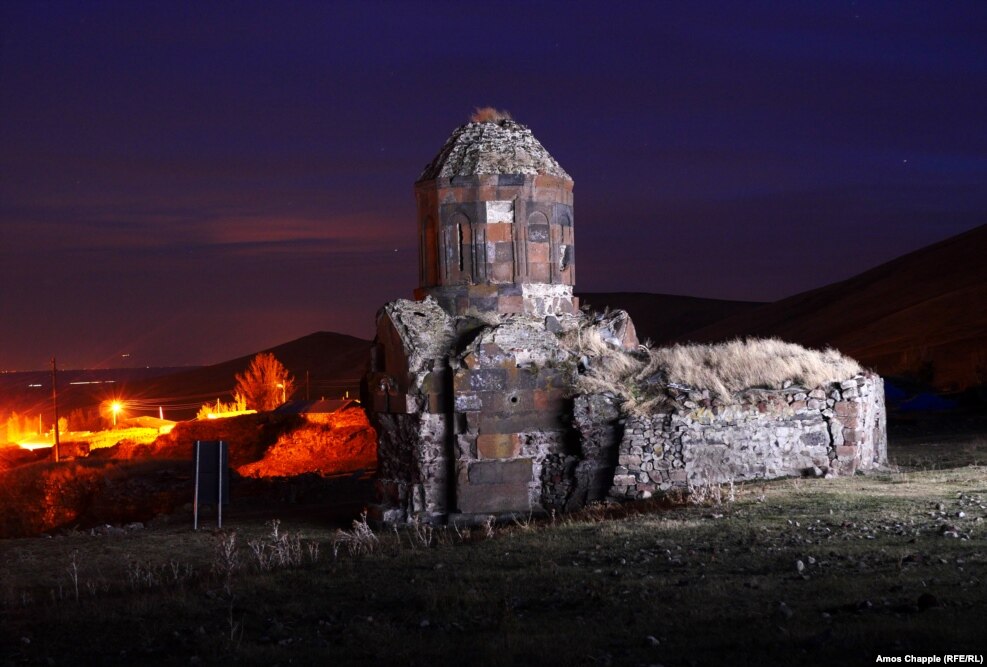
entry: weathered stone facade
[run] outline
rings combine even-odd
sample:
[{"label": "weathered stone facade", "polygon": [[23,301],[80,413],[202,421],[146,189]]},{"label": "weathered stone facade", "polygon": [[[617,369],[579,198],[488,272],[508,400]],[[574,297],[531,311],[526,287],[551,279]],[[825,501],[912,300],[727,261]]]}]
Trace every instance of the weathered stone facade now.
[{"label": "weathered stone facade", "polygon": [[576,469],[582,457],[571,424],[572,399],[570,393],[577,367],[573,354],[562,345],[560,334],[583,324],[583,316],[562,315],[546,326],[545,319],[522,315],[499,316],[492,321],[446,313],[431,296],[420,302],[401,300],[387,304],[378,317],[378,336],[368,384],[371,412],[379,439],[379,485],[382,501],[377,514],[388,522],[414,518],[430,521],[493,515],[541,513],[565,509],[576,486]]},{"label": "weathered stone facade", "polygon": [[694,392],[684,397],[683,408],[627,418],[618,445],[611,495],[620,498],[647,498],[656,491],[748,480],[804,475],[844,475],[886,463],[886,431],[883,382],[878,375],[868,374],[812,390],[795,386],[776,391],[758,390],[728,405],[710,397],[708,392]]},{"label": "weathered stone facade", "polygon": [[575,280],[572,191],[573,182],[526,127],[510,120],[498,122],[472,122],[457,129],[433,161],[424,170],[415,187],[420,238],[420,286],[415,294],[418,300],[431,295],[450,313],[486,312],[504,314],[522,313],[537,316],[576,312],[577,305],[571,291]]},{"label": "weathered stone facade", "polygon": [[868,375],[823,388],[749,392],[732,401],[711,400],[708,392],[692,389],[645,416],[628,414],[614,394],[577,392],[579,374],[596,363],[578,343],[580,333],[588,330],[609,350],[636,351],[639,347],[632,321],[622,310],[590,317],[579,310],[571,292],[575,276],[571,179],[524,126],[505,119],[470,123],[456,130],[416,183],[420,240],[420,282],[415,301],[400,300],[387,304],[378,314],[376,338],[363,400],[378,434],[378,519],[389,522],[465,520],[570,510],[609,497],[636,498],[673,487],[806,473],[841,474],[883,463],[886,452],[881,378]]}]

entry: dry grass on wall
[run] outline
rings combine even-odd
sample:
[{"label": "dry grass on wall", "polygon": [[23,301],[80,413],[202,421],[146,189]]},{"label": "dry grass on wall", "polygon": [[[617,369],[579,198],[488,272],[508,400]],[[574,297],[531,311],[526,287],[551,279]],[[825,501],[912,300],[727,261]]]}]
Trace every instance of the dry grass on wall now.
[{"label": "dry grass on wall", "polygon": [[832,349],[817,351],[773,338],[764,339],[734,340],[714,345],[678,345],[650,350],[653,362],[667,375],[669,382],[708,389],[724,400],[739,391],[751,388],[781,389],[787,383],[812,388],[831,382],[845,380],[861,373],[862,369],[857,362]]},{"label": "dry grass on wall", "polygon": [[810,388],[853,377],[864,371],[857,362],[832,349],[818,351],[776,339],[739,339],[717,344],[691,344],[651,349],[643,346],[634,352],[626,352],[606,344],[596,329],[584,328],[571,334],[568,343],[580,358],[585,367],[577,380],[577,391],[584,393],[612,393],[622,398],[625,410],[642,415],[670,402],[669,387],[707,390],[723,403],[735,402],[736,393],[751,389],[780,389],[790,384]]}]

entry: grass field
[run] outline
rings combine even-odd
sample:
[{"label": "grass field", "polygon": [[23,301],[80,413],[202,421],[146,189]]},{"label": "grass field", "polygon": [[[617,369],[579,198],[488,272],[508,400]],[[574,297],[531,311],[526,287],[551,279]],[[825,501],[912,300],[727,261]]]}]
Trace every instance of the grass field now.
[{"label": "grass field", "polygon": [[926,438],[891,443],[892,468],[888,472],[833,480],[801,479],[737,486],[733,501],[718,505],[596,507],[577,515],[504,526],[340,532],[316,521],[242,522],[225,532],[191,531],[184,525],[0,541],[0,657],[5,664],[508,665],[873,665],[878,655],[987,654],[987,438],[954,436],[946,441]]}]

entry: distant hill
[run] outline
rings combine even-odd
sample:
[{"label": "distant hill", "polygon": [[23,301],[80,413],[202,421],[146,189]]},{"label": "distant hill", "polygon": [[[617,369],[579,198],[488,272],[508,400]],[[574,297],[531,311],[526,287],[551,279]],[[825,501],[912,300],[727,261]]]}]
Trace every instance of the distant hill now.
[{"label": "distant hill", "polygon": [[[661,345],[689,341],[710,342],[742,336],[774,336],[813,347],[833,346],[886,376],[908,376],[928,381],[939,389],[961,389],[985,382],[987,373],[987,224],[965,233],[898,258],[846,280],[767,304],[636,292],[577,293],[582,302],[599,311],[607,307],[629,311],[640,337]],[[305,398],[307,372],[309,398],[340,398],[348,392],[355,397],[369,358],[370,341],[336,333],[318,332],[263,351],[271,352],[291,371],[299,385],[295,398]],[[114,395],[129,400],[135,414],[153,412],[158,404],[165,405],[166,418],[181,419],[193,416],[200,405],[221,398],[228,401],[237,373],[244,371],[254,354],[209,366],[190,369],[160,377],[117,383]],[[50,385],[45,385],[44,372],[37,372],[39,386],[24,394],[25,377],[9,378],[9,409],[23,410],[31,417],[48,408]],[[92,396],[76,388],[59,393],[63,410],[105,400],[103,385],[93,383]]]},{"label": "distant hill", "polygon": [[[343,397],[348,390],[351,397],[358,397],[360,381],[366,370],[369,359],[370,341],[334,332],[318,332],[259,352],[271,352],[295,377],[297,387],[295,398],[305,398],[307,393],[313,399]],[[185,400],[188,405],[196,404],[194,409],[187,408],[177,411],[177,418],[192,416],[200,404],[220,398],[227,401],[235,384],[235,376],[245,370],[255,355],[253,354],[209,366],[201,367],[153,379],[142,386],[139,399],[148,405],[156,399],[166,403],[171,399]]]},{"label": "distant hill", "polygon": [[717,341],[745,335],[774,336],[813,347],[832,346],[885,375],[910,375],[930,382],[939,389],[960,389],[984,382],[987,374],[987,224],[913,252],[843,281],[743,312],[687,333],[684,337],[699,341]]},{"label": "distant hill", "polygon": [[628,311],[633,320],[640,341],[649,339],[657,346],[681,340],[682,336],[692,331],[729,317],[750,311],[764,305],[760,302],[735,301],[639,292],[587,292],[577,293],[581,305],[589,305],[592,310],[601,311],[606,307]]}]

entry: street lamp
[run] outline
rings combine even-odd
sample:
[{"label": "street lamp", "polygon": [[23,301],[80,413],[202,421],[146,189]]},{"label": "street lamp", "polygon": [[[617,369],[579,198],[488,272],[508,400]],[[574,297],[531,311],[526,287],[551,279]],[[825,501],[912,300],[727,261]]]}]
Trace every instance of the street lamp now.
[{"label": "street lamp", "polygon": [[119,414],[123,407],[122,403],[119,401],[113,401],[110,405],[110,410],[112,414],[113,424],[114,428],[117,424],[117,418]]}]

